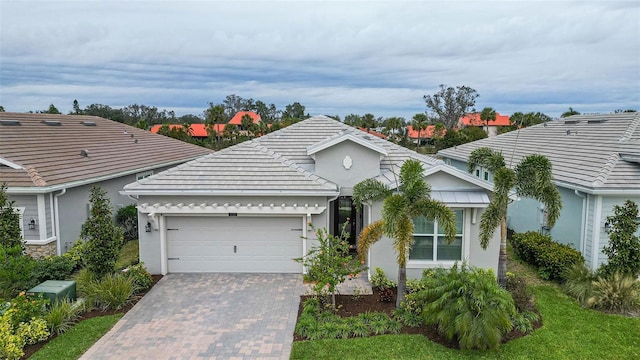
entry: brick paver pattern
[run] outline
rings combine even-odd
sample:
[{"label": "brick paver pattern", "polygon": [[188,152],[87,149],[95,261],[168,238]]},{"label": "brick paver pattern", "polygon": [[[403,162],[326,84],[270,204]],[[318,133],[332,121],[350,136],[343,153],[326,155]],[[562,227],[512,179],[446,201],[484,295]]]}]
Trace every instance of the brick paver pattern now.
[{"label": "brick paver pattern", "polygon": [[103,337],[83,355],[80,359],[289,359],[300,297],[306,291],[300,274],[234,274],[206,273],[202,274],[168,274]]}]

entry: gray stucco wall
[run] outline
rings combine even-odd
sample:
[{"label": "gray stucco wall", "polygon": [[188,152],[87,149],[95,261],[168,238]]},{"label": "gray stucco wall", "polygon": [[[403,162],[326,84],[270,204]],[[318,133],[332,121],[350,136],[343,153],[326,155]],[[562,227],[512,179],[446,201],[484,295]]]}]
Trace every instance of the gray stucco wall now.
[{"label": "gray stucco wall", "polygon": [[[602,248],[608,245],[609,237],[605,230],[604,225],[608,216],[614,216],[614,206],[623,206],[627,199],[634,202],[640,207],[640,196],[603,196],[602,201],[601,215],[600,217],[601,225],[599,233],[599,239],[597,259],[598,259],[598,267],[607,261],[607,256],[602,252]],[[640,236],[640,228],[636,234]]]},{"label": "gray stucco wall", "polygon": [[[350,141],[345,141],[321,151],[315,154],[315,174],[341,186],[341,195],[351,195],[353,186],[365,179],[374,177],[380,174],[380,170],[379,166],[380,160],[380,153]],[[343,160],[348,155],[352,160],[352,165],[350,169],[346,169],[343,165]]]}]

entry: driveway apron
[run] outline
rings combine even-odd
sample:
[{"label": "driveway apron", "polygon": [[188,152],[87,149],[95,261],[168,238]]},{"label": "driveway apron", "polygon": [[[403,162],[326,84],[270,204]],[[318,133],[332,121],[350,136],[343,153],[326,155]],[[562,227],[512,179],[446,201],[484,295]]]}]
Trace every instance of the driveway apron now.
[{"label": "driveway apron", "polygon": [[207,273],[203,274],[170,274],[163,277],[146,296],[131,309],[114,327],[83,355],[81,359],[279,359],[289,359],[300,296],[304,291],[301,274],[235,274]]}]

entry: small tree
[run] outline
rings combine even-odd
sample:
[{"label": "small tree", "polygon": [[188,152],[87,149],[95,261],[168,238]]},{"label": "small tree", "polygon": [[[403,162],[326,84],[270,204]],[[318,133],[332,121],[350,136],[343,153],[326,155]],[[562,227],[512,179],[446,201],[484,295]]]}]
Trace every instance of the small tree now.
[{"label": "small tree", "polygon": [[336,309],[335,294],[337,285],[344,282],[348,276],[354,276],[367,269],[359,262],[354,260],[349,253],[349,245],[346,239],[346,234],[344,228],[340,236],[336,236],[329,234],[325,228],[315,230],[319,245],[308,251],[307,255],[293,260],[303,264],[307,271],[305,279],[315,283],[313,289],[318,296],[330,293],[332,309]]},{"label": "small tree", "polygon": [[6,194],[6,184],[2,184],[0,187],[0,246],[11,248],[18,246],[23,246],[22,236],[20,228],[20,219],[19,214],[14,211],[13,206],[13,202],[9,200]]},{"label": "small tree", "polygon": [[631,200],[627,200],[623,206],[614,205],[614,216],[607,216],[607,222],[611,225],[611,229],[609,233],[609,244],[602,249],[602,252],[607,255],[609,263],[602,265],[601,269],[603,273],[611,275],[617,272],[635,277],[640,274],[640,238],[636,235],[640,222],[638,219],[638,205]]},{"label": "small tree", "polygon": [[87,241],[85,260],[88,269],[95,273],[97,277],[101,278],[105,275],[114,271],[116,260],[123,243],[123,233],[121,228],[115,226],[112,216],[112,212],[109,200],[106,197],[106,192],[99,187],[94,185],[91,189],[90,201],[91,209],[90,216],[82,226],[81,237]]}]

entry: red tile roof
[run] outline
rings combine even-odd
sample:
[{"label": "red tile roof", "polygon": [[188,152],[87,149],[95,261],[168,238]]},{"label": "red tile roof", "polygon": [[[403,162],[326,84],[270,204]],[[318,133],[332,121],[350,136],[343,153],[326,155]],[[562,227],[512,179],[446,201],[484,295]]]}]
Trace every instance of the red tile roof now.
[{"label": "red tile roof", "polygon": [[254,123],[257,123],[261,121],[261,117],[257,113],[250,111],[239,111],[229,122],[229,124],[234,124],[239,126],[241,125],[241,121],[244,115],[249,115]]},{"label": "red tile roof", "polygon": [[[420,138],[432,138],[434,135],[435,125],[428,125],[426,129],[422,131],[420,131]],[[418,131],[413,129],[414,128],[410,125],[407,126],[408,133],[408,137],[412,139],[417,139],[418,137]],[[443,134],[447,131],[445,130],[447,129],[443,130]]]},{"label": "red tile roof", "polygon": [[[206,130],[205,124],[192,124],[190,125],[192,137],[208,137],[207,128]],[[214,129],[216,133],[220,133],[224,131],[225,124],[214,124]],[[158,133],[159,130],[163,125],[158,124],[153,126],[150,130],[153,133]],[[178,124],[169,124],[170,129],[180,128],[184,125]]]},{"label": "red tile roof", "polygon": [[[468,114],[461,118],[460,117],[459,126],[484,126],[484,122],[480,118],[480,113],[471,113],[473,114]],[[496,120],[489,122],[488,126],[509,126],[511,125],[510,121],[510,117],[507,115],[502,115],[496,112]]]},{"label": "red tile roof", "polygon": [[387,139],[387,136],[382,133],[371,130],[366,131],[368,130],[367,129],[363,127],[358,127],[359,130],[366,132],[370,134],[378,137],[383,139]]}]

